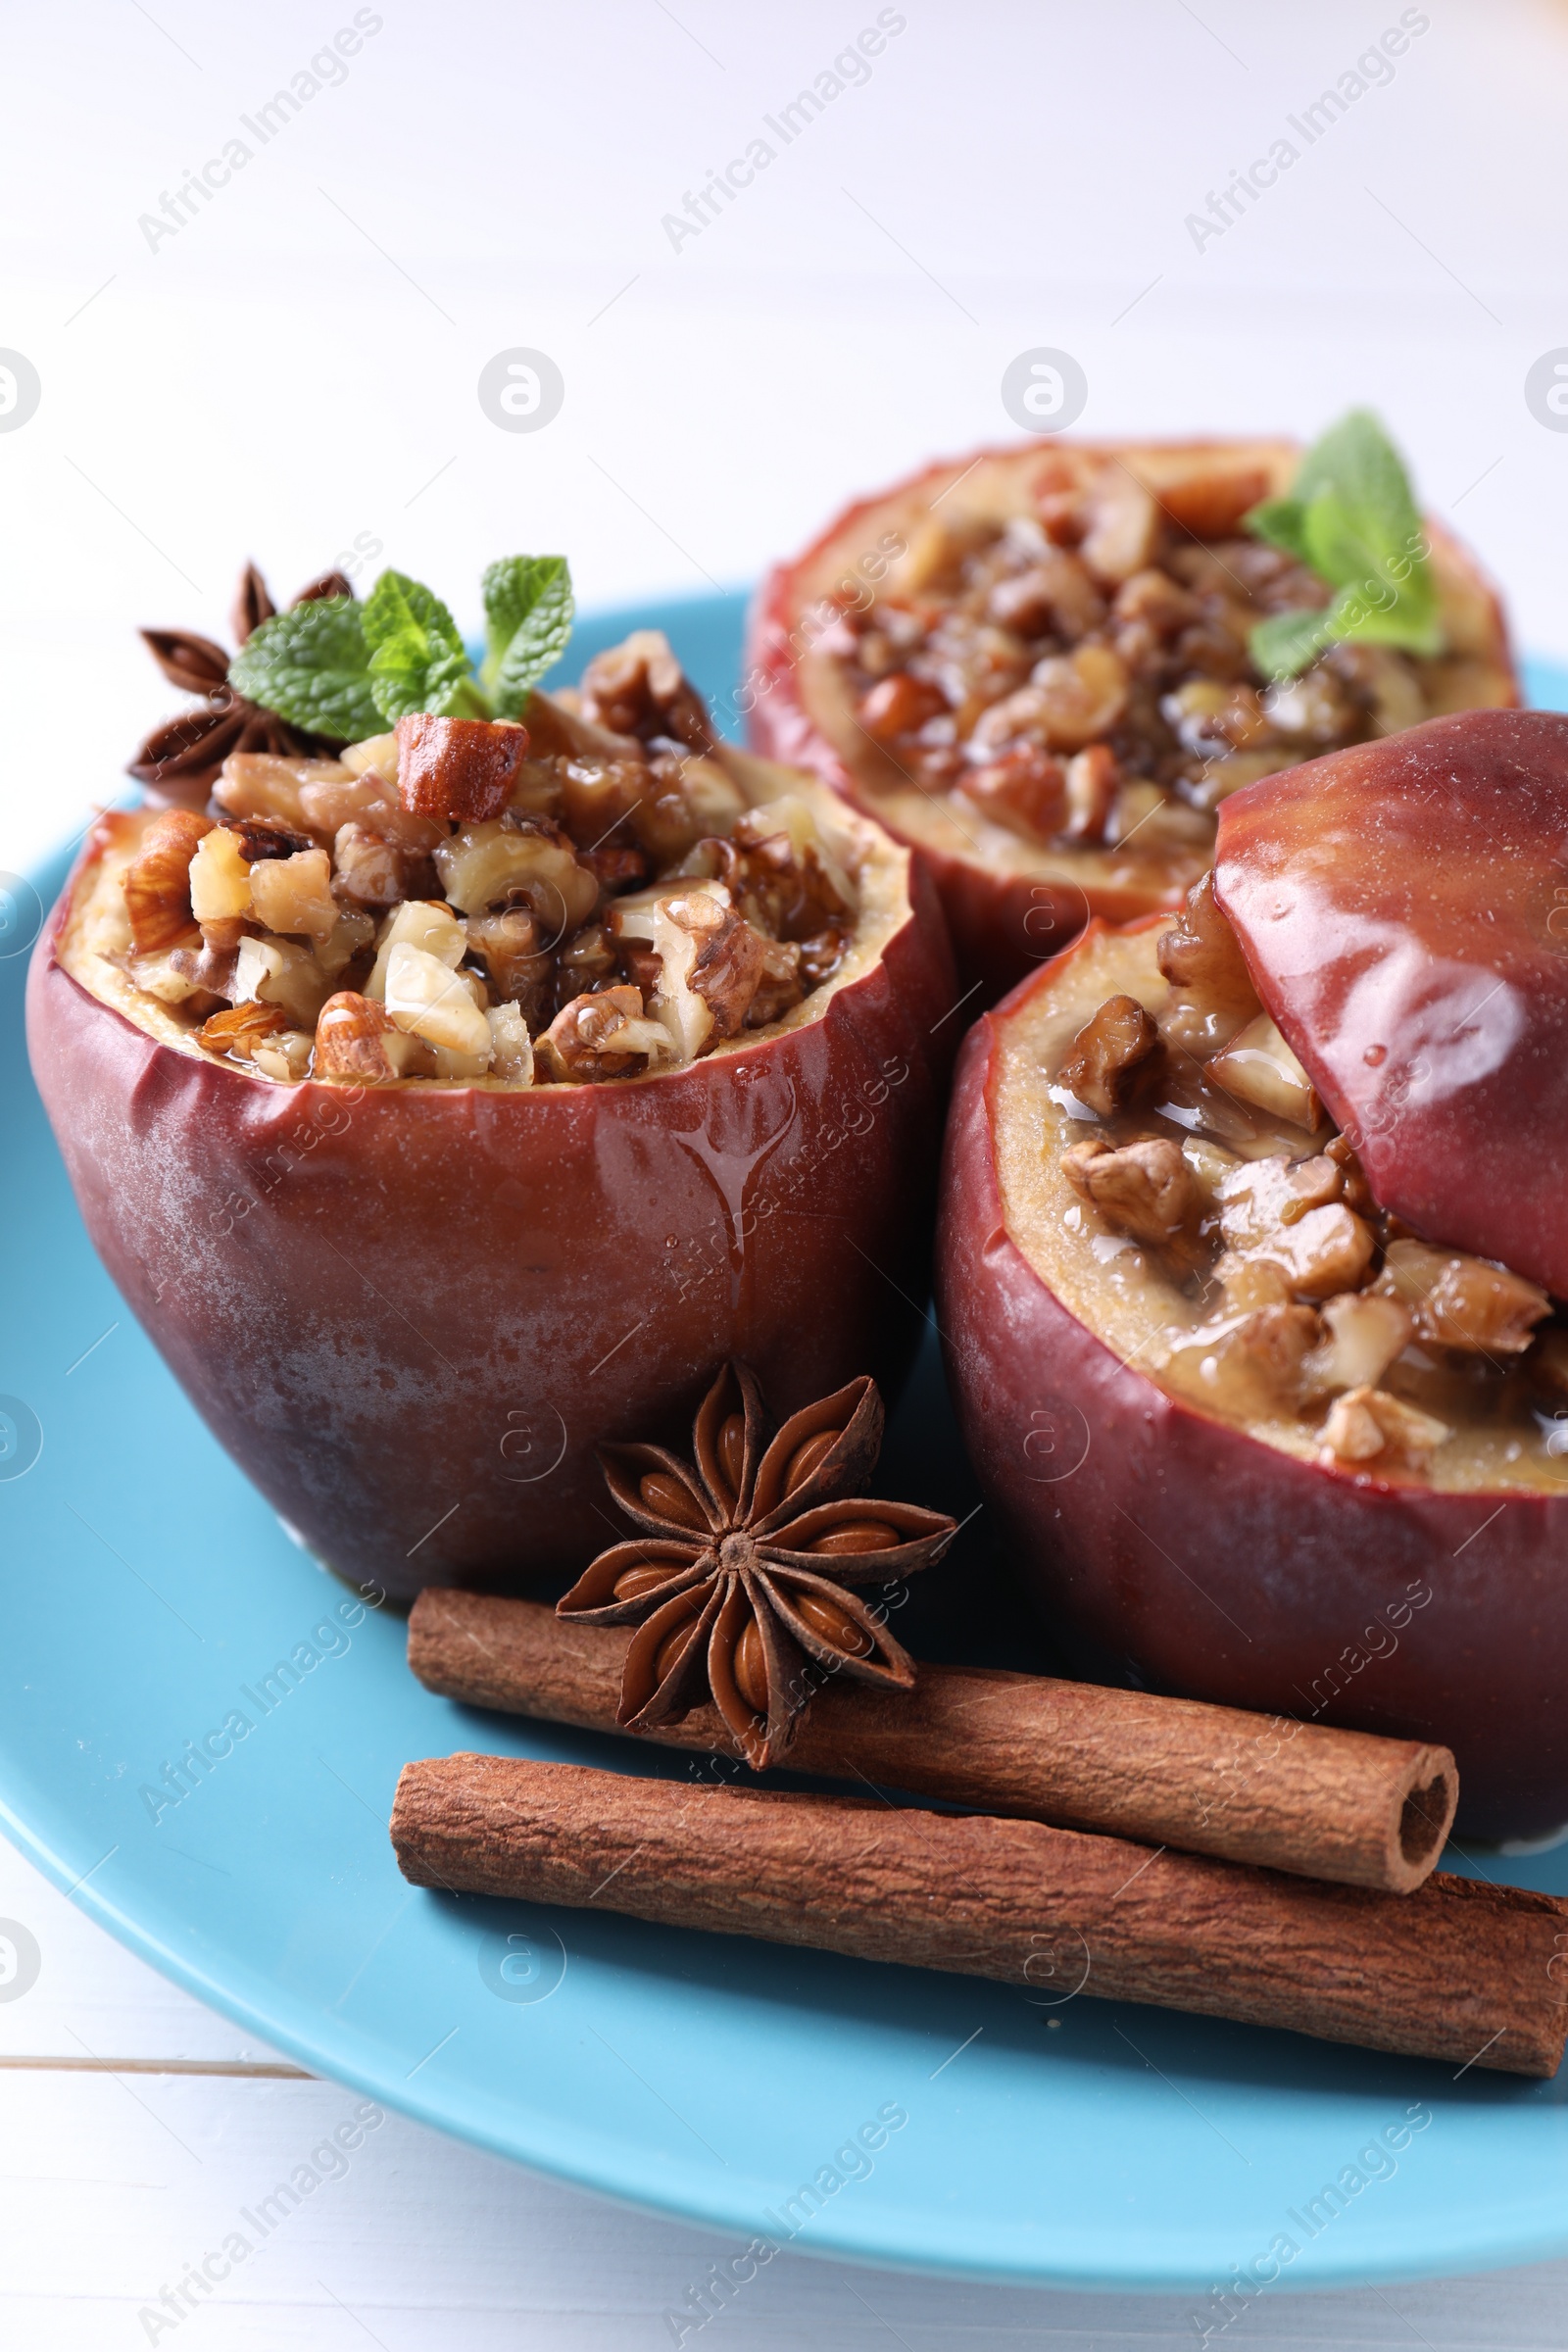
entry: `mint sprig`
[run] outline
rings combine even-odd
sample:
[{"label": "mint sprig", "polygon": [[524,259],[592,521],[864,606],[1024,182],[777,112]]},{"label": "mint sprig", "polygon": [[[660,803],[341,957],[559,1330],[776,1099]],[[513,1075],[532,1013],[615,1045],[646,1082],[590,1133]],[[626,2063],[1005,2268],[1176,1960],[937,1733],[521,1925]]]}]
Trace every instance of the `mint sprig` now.
[{"label": "mint sprig", "polygon": [[517,717],[534,684],[564,653],[571,632],[574,605],[568,566],[563,556],[531,558],[514,557],[491,563],[483,575],[482,586],[487,618],[487,653],[480,676],[501,716]]},{"label": "mint sprig", "polygon": [[448,609],[428,588],[401,573],[390,569],[379,576],[364,608],[364,635],[369,651],[368,672],[371,692],[382,718],[389,724],[413,712],[490,718],[495,713],[475,684],[463,639]]},{"label": "mint sprig", "polygon": [[1290,497],[1262,502],[1246,517],[1247,527],[1315,572],[1338,591],[1327,607],[1314,612],[1272,614],[1250,631],[1250,654],[1257,670],[1280,679],[1296,675],[1335,642],[1357,639],[1430,657],[1442,651],[1444,641],[1437,590],[1420,516],[1402,462],[1376,417],[1366,410],[1352,411],[1325,433],[1303,460]]},{"label": "mint sprig", "polygon": [[369,653],[362,630],[361,608],[349,597],[330,597],[299,605],[259,624],[229,665],[228,679],[239,694],[308,731],[347,742],[379,732],[382,722],[368,675]]},{"label": "mint sprig", "polygon": [[381,573],[363,606],[346,596],[302,604],[259,626],[228,667],[229,682],[248,699],[318,734],[350,742],[379,733],[405,715],[420,712],[484,718],[520,716],[537,680],[563,655],[570,635],[574,607],[567,562],[564,557],[514,557],[491,564],[483,575],[488,648],[481,676],[476,676],[456,622],[446,605],[424,584],[392,569]]}]

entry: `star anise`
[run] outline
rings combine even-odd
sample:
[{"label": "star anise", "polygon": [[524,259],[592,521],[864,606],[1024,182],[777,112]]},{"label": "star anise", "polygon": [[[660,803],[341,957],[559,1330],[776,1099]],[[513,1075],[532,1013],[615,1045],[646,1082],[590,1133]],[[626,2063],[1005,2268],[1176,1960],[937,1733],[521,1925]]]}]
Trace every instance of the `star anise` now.
[{"label": "star anise", "polygon": [[[328,739],[305,731],[236,693],[228,682],[229,656],[216,643],[191,631],[144,629],[139,632],[167,678],[180,690],[202,698],[197,706],[155,727],[140,745],[126,771],[145,785],[154,803],[203,808],[226,758],[237,753],[259,752],[290,757],[327,757],[333,747]],[[248,564],[240,580],[230,620],[239,646],[276,610],[255,564]],[[293,601],[298,604],[330,596],[353,595],[352,585],[342,572],[328,571],[308,584]]]},{"label": "star anise", "polygon": [[770,1441],[760,1386],[747,1366],[733,1362],[714,1381],[695,1420],[692,1464],[651,1444],[607,1446],[599,1455],[612,1497],[645,1535],[602,1552],[558,1605],[558,1614],[593,1623],[638,1625],[625,1661],[617,1721],[632,1731],[652,1730],[712,1699],[750,1764],[760,1770],[785,1755],[814,1689],[836,1672],[885,1688],[911,1689],[914,1663],[850,1586],[890,1584],[937,1560],[957,1532],[952,1517],[906,1502],[864,1499],[861,1491],[879,1452],[885,1414],[875,1383],[863,1376],[790,1418]]}]

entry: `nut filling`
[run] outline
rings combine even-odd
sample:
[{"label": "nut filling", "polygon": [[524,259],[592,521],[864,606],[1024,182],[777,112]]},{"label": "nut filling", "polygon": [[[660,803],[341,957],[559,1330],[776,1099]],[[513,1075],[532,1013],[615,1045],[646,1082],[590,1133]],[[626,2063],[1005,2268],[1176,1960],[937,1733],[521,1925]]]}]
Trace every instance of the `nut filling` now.
[{"label": "nut filling", "polygon": [[1019,1222],[1020,1245],[1054,1261],[1049,1275],[1069,1305],[1168,1393],[1297,1452],[1385,1481],[1550,1489],[1568,1477],[1568,1324],[1545,1292],[1500,1263],[1430,1244],[1374,1201],[1351,1144],[1327,1118],[1303,1069],[1255,998],[1235,938],[1204,876],[1172,926],[1102,936],[1077,958],[1076,1004],[1064,984],[1045,1031],[1035,1027],[1030,1086],[1058,1180],[1048,1183],[1044,1218]]},{"label": "nut filling", "polygon": [[590,663],[577,694],[531,696],[524,724],[418,715],[329,760],[242,753],[225,759],[206,813],[171,808],[147,822],[120,818],[122,853],[105,855],[86,943],[209,1053],[278,1082],[425,1080],[600,1084],[686,1065],[731,1038],[776,1023],[833,977],[857,935],[861,875],[855,836],[791,793],[755,806],[662,637],[642,631]]},{"label": "nut filling", "polygon": [[1268,470],[1228,458],[1195,466],[1157,497],[1123,462],[1061,456],[1042,466],[1028,513],[926,514],[872,599],[839,614],[817,648],[837,665],[859,730],[920,791],[949,799],[961,824],[982,816],[1035,848],[1114,850],[1131,843],[1138,858],[1207,851],[1219,803],[1238,787],[1329,751],[1396,731],[1452,705],[1455,691],[1494,695],[1472,679],[1462,689],[1444,662],[1366,642],[1338,644],[1300,675],[1270,685],[1249,658],[1250,632],[1269,615],[1322,609],[1331,591],[1305,564],[1243,532],[1243,518],[1269,491]]}]

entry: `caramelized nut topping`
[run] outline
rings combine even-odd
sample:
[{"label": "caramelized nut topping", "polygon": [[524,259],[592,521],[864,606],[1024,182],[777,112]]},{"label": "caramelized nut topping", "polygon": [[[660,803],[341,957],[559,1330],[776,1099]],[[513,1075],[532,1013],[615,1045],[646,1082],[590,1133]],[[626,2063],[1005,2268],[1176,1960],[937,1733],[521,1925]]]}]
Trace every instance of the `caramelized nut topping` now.
[{"label": "caramelized nut topping", "polygon": [[1402,1302],[1410,1310],[1418,1339],[1480,1355],[1518,1354],[1530,1347],[1532,1328],[1550,1311],[1550,1298],[1539,1287],[1506,1269],[1465,1253],[1442,1250],[1413,1239],[1398,1239],[1390,1243],[1377,1286],[1380,1293]]},{"label": "caramelized nut topping", "polygon": [[1214,899],[1213,876],[1210,870],[1190,890],[1182,915],[1160,938],[1157,953],[1159,967],[1175,992],[1175,1005],[1188,1015],[1180,1042],[1197,1052],[1212,1051],[1261,1010],[1236,935]]},{"label": "caramelized nut topping", "polygon": [[1446,1424],[1380,1389],[1368,1386],[1351,1390],[1335,1400],[1324,1426],[1322,1449],[1325,1458],[1354,1465],[1387,1457],[1418,1468],[1454,1434]]},{"label": "caramelized nut topping", "polygon": [[[1304,1073],[1257,1004],[1224,915],[1205,880],[1155,950],[1171,998],[1160,1007],[1160,1033],[1172,1046],[1160,1096],[1150,1092],[1134,1110],[1112,1085],[1096,1102],[1084,1070],[1093,1035],[1135,1036],[1138,999],[1109,998],[1077,1037],[1058,1070],[1056,1132],[1082,1138],[1057,1151],[1062,1177],[1119,1235],[1161,1252],[1106,1279],[1134,1298],[1163,1290],[1170,1318],[1157,1338],[1154,1377],[1170,1391],[1243,1426],[1266,1421],[1268,1440],[1314,1450],[1320,1460],[1410,1481],[1432,1476],[1434,1455],[1451,1446],[1440,1475],[1458,1487],[1474,1483],[1478,1455],[1532,1490],[1551,1476],[1568,1380],[1568,1327],[1539,1330],[1553,1310],[1547,1293],[1503,1266],[1422,1239],[1378,1205],[1352,1144],[1340,1133],[1303,1152],[1301,1131],[1322,1115]],[[1124,964],[1107,956],[1101,968],[1148,970],[1149,944],[1140,944]],[[1083,1245],[1108,1267],[1117,1253],[1091,1228]],[[1085,1233],[1075,1204],[1059,1216],[1065,1234]],[[1103,1122],[1089,1133],[1065,1093]]]},{"label": "caramelized nut topping", "polygon": [[714,740],[703,700],[688,683],[663,632],[642,629],[592,660],[583,673],[580,690],[582,717],[612,732],[648,741],[669,738],[698,753],[710,750]]},{"label": "caramelized nut topping", "polygon": [[[908,546],[866,605],[843,612],[815,649],[838,671],[845,705],[865,734],[921,793],[961,798],[1031,845],[1125,844],[1129,861],[1179,855],[1200,864],[1221,800],[1254,777],[1435,714],[1453,693],[1446,663],[1361,643],[1335,645],[1304,674],[1277,688],[1250,663],[1250,632],[1267,615],[1319,609],[1326,584],[1301,564],[1246,532],[1246,515],[1278,482],[1274,466],[1245,453],[1193,456],[1185,470],[1161,464],[1157,490],[1136,476],[1137,457],[1083,451],[1055,456],[1037,470],[1033,511],[949,515],[946,508],[905,520]],[[1054,786],[1051,762],[1093,746],[1111,754],[1087,819],[1080,796]]]},{"label": "caramelized nut topping", "polygon": [[1137,999],[1122,993],[1107,999],[1078,1034],[1059,1073],[1059,1083],[1103,1119],[1126,1105],[1159,1071],[1164,1052],[1155,1023]]},{"label": "caramelized nut topping", "polygon": [[226,1005],[266,1005],[273,1016],[251,1069],[287,1084],[310,1075],[318,1016],[331,997],[382,1006],[391,1027],[333,1005],[315,1073],[505,1084],[601,1083],[667,1070],[781,1019],[839,971],[856,932],[860,898],[854,823],[841,829],[814,792],[749,806],[736,767],[662,636],[645,631],[592,664],[582,697],[531,696],[528,726],[416,714],[330,759],[241,748],[222,765],[209,817],[172,809],[143,830],[139,851],[114,872],[123,896],[101,953],[191,1032]]},{"label": "caramelized nut topping", "polygon": [[1199,1200],[1196,1183],[1179,1147],[1168,1138],[1152,1138],[1112,1150],[1096,1139],[1073,1146],[1062,1156],[1061,1167],[1076,1191],[1095,1204],[1113,1226],[1135,1240],[1166,1247],[1191,1234],[1197,1223]]}]

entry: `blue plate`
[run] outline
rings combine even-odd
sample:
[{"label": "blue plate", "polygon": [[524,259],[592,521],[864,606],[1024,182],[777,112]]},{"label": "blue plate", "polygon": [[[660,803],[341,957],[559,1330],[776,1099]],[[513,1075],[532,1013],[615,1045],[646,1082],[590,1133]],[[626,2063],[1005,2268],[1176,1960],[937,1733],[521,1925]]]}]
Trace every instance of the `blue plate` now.
[{"label": "blue plate", "polygon": [[[0,1417],[0,1808],[11,1837],[108,1929],[186,1987],[305,2064],[447,2131],[620,2199],[800,2250],[1025,2282],[1192,2288],[1200,2316],[1224,2319],[1208,2290],[1234,2274],[1319,2286],[1518,2263],[1568,2253],[1568,2144],[1563,2088],[1334,2048],[1291,2036],[1078,1997],[1054,2008],[1012,1988],[567,1912],[415,1892],[398,1876],[384,1825],[403,1761],[473,1746],[680,1777],[683,1760],[460,1709],[423,1691],[406,1672],[403,1624],[362,1604],[301,1552],[200,1424],[99,1266],[83,1234],[27,1073],[21,1030],[26,910],[0,943],[0,1049],[7,1108]],[[584,623],[573,660],[637,623],[666,626],[705,688],[719,696],[735,676],[742,599],[729,595]],[[964,1478],[934,1361],[926,1361],[895,1420],[893,1491],[957,1494]],[[1026,1660],[1038,1655],[982,1560],[980,1648]],[[1486,1872],[1568,1890],[1568,1857],[1477,1859]],[[1534,680],[1541,699],[1563,700],[1561,674]]]}]

